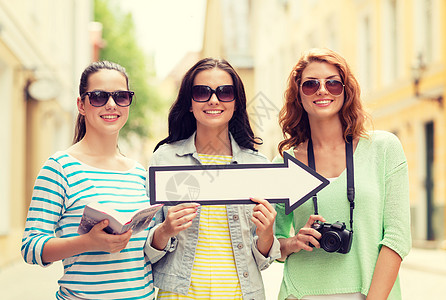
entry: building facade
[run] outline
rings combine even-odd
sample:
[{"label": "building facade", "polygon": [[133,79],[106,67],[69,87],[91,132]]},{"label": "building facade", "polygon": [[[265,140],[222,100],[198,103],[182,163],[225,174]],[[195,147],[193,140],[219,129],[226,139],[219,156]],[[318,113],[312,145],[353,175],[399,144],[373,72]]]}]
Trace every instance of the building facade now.
[{"label": "building facade", "polygon": [[[446,107],[444,103],[446,78],[446,2],[439,0],[339,0],[335,1],[313,0],[257,0],[247,2],[247,11],[245,15],[249,27],[250,54],[252,58],[252,74],[248,81],[252,81],[252,95],[262,95],[258,104],[263,103],[263,109],[253,117],[262,117],[261,131],[256,132],[264,138],[264,145],[259,149],[271,158],[277,154],[277,144],[282,138],[276,115],[283,104],[283,95],[290,72],[303,52],[312,47],[325,47],[335,50],[347,59],[361,85],[363,101],[372,118],[372,128],[394,132],[402,142],[409,164],[412,231],[414,246],[446,248],[446,199]],[[223,8],[236,0],[209,0],[206,20],[219,20],[224,23],[235,16],[226,14]],[[219,44],[231,44],[231,39],[226,39],[222,31],[211,31],[211,26],[204,35],[212,37],[212,43],[205,40],[203,53]],[[214,9],[218,4],[223,9]]]},{"label": "building facade", "polygon": [[[257,82],[257,78],[255,74],[257,68],[255,58],[258,53],[256,41],[260,29],[256,27],[255,14],[255,1],[245,0],[208,0],[205,17],[205,25],[203,43],[203,47],[201,53],[201,57],[220,57],[226,59],[235,69],[241,78],[245,88],[247,103],[247,110],[252,128],[256,136],[262,139],[265,143],[258,148],[271,158],[275,151],[271,137],[275,136],[279,136],[280,132],[277,126],[270,126],[277,123],[277,119],[280,108],[270,99],[269,90],[269,86],[260,86]],[[268,43],[267,48],[274,46]],[[269,76],[269,74],[264,74],[261,76]]]},{"label": "building facade", "polygon": [[16,1],[0,0],[0,89],[2,93],[0,100],[3,110],[3,116],[0,120],[0,137],[2,144],[0,155],[0,267],[19,257],[23,229],[35,179],[44,161],[54,152],[65,148],[71,144],[73,133],[78,81],[83,68],[91,61],[91,52],[89,36],[89,24],[92,18],[92,4],[90,0],[20,0]]}]

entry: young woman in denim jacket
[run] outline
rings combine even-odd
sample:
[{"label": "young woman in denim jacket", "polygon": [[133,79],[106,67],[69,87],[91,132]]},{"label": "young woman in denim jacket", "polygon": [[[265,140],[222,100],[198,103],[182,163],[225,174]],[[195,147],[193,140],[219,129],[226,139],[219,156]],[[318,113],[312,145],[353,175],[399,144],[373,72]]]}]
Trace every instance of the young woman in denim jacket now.
[{"label": "young woman in denim jacket", "polygon": [[[198,297],[210,299],[265,299],[265,294],[260,271],[267,268],[280,254],[280,246],[273,234],[273,225],[276,213],[272,205],[263,199],[252,198],[254,205],[200,206],[194,203],[182,204],[171,207],[165,207],[157,214],[155,227],[150,231],[145,251],[153,265],[154,284],[159,288],[158,299],[194,299]],[[169,113],[169,135],[156,146],[150,165],[193,165],[243,163],[267,163],[267,158],[257,152],[254,145],[259,143],[255,138],[250,126],[246,110],[246,98],[242,81],[227,61],[207,58],[198,62],[186,73],[181,85],[178,96]]]}]

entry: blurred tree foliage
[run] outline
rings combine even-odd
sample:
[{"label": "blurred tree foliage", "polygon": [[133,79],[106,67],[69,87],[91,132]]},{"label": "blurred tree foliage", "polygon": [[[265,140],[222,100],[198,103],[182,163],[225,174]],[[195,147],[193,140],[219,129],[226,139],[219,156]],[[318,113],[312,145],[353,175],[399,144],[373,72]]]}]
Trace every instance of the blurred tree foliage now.
[{"label": "blurred tree foliage", "polygon": [[150,81],[155,82],[155,73],[154,69],[153,58],[148,59],[137,42],[135,28],[131,13],[127,13],[120,9],[118,1],[100,0],[94,0],[94,20],[103,24],[103,31],[102,35],[105,42],[105,47],[101,50],[100,59],[116,62],[125,67],[129,77],[130,89],[136,93],[131,106],[129,119],[119,135],[125,139],[128,139],[130,134],[134,134],[142,138],[147,138],[151,136],[150,127],[150,115],[159,111],[161,104],[160,98],[155,87],[150,84]]}]

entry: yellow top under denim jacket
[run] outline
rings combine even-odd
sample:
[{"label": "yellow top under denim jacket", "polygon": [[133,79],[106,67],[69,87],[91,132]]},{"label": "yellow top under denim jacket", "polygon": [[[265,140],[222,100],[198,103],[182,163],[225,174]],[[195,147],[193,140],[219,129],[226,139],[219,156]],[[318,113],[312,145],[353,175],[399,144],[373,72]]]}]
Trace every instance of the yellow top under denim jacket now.
[{"label": "yellow top under denim jacket", "polygon": [[[254,205],[227,205],[228,224],[230,229],[233,251],[241,287],[244,299],[265,299],[264,287],[260,271],[265,269],[276,259],[280,257],[280,246],[276,237],[267,258],[263,256],[257,248],[257,237],[255,232],[256,228],[250,219]],[[180,294],[186,295],[189,288],[196,246],[198,239],[198,232],[200,213],[200,207],[198,211],[198,215],[193,221],[192,226],[181,232],[169,242],[165,249],[160,251],[150,246],[154,231],[164,220],[168,207],[164,207],[156,215],[155,227],[151,230],[145,247],[145,252],[153,265],[153,274],[155,287]],[[194,143],[195,139],[195,132],[190,138],[170,144],[163,144],[153,155],[150,165],[201,165]],[[230,136],[233,157],[231,163],[268,163],[268,159],[260,153],[239,147],[235,140]]]}]

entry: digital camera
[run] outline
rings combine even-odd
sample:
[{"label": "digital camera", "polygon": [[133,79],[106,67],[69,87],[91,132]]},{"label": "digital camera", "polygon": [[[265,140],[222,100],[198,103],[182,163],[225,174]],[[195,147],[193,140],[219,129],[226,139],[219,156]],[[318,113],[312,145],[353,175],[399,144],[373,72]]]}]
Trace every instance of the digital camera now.
[{"label": "digital camera", "polygon": [[346,229],[345,223],[338,221],[332,224],[326,223],[320,223],[316,222],[311,226],[323,235],[319,240],[321,248],[328,252],[338,252],[344,254],[348,253],[350,250],[352,242],[353,232]]}]

